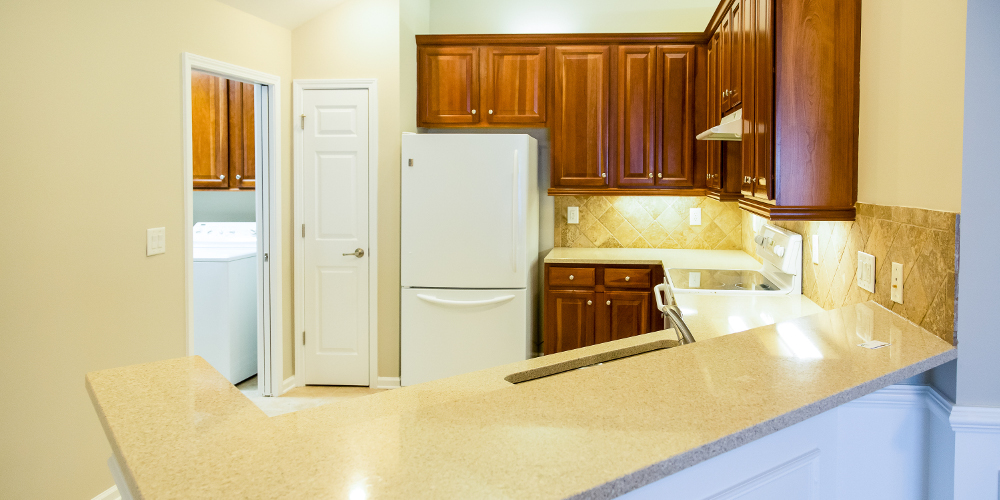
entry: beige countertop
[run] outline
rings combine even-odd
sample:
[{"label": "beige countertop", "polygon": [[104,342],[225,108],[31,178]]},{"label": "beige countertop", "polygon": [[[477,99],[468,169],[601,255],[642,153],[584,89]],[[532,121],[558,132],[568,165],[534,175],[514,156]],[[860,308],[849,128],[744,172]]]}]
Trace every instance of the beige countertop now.
[{"label": "beige countertop", "polygon": [[[268,418],[199,356],[88,373],[87,387],[116,456],[137,498],[539,498],[610,498],[649,483],[849,401],[956,358],[955,349],[931,333],[871,302],[668,349],[659,350],[513,385],[505,376],[612,350],[672,338],[672,331],[658,332]],[[856,345],[872,338],[892,344],[872,351]]]},{"label": "beige countertop", "polygon": [[597,264],[629,264],[650,265],[661,264],[664,268],[721,269],[759,269],[762,265],[751,256],[741,250],[692,250],[672,249],[578,248],[553,248],[544,259],[544,264],[565,264],[574,263]]}]

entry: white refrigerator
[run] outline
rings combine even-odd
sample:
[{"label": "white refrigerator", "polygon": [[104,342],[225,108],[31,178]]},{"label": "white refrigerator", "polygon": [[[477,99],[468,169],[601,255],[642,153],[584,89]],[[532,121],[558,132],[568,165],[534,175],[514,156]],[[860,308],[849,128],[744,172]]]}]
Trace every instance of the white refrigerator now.
[{"label": "white refrigerator", "polygon": [[402,140],[401,191],[401,385],[406,386],[527,359],[531,356],[535,325],[538,247],[537,141],[525,134],[404,134]]}]

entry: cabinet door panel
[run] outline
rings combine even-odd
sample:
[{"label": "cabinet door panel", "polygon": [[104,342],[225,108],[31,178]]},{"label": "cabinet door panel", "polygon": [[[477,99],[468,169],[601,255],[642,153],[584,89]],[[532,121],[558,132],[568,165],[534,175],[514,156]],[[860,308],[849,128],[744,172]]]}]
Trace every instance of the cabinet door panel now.
[{"label": "cabinet door panel", "polygon": [[675,46],[662,46],[657,49],[659,80],[658,98],[659,102],[658,109],[659,116],[657,185],[673,187],[690,187],[694,185],[694,160],[693,156],[694,140],[693,120],[694,116],[694,79],[695,45],[677,45]]},{"label": "cabinet door panel", "polygon": [[479,122],[479,47],[418,47],[418,113],[420,125],[436,125],[475,124]]},{"label": "cabinet door panel", "polygon": [[720,44],[719,58],[720,58],[720,100],[722,116],[730,108],[729,91],[731,88],[731,78],[730,73],[731,69],[732,37],[732,29],[731,18],[728,14],[723,17],[718,29]]},{"label": "cabinet door panel", "polygon": [[230,187],[242,189],[255,189],[255,134],[254,111],[254,84],[232,81],[228,82],[229,96],[228,103],[229,109],[229,165]]},{"label": "cabinet door panel", "polygon": [[537,124],[546,122],[546,47],[486,47],[485,52],[485,77],[483,96],[483,105],[488,123],[507,124]]},{"label": "cabinet door panel", "polygon": [[754,159],[751,163],[752,170],[747,174],[757,179],[753,184],[751,194],[759,199],[768,200],[775,200],[773,171],[774,119],[773,109],[774,103],[774,72],[773,48],[775,43],[773,0],[755,0],[753,48],[753,70],[750,74],[754,75],[754,90],[752,128],[751,135]]},{"label": "cabinet door panel", "polygon": [[[707,70],[708,98],[707,113],[708,117],[707,121],[709,128],[718,125],[721,115],[719,109],[721,100],[719,96],[720,91],[719,84],[719,62],[718,58],[719,46],[719,35],[717,31],[708,44]],[[707,188],[721,189],[721,145],[719,141],[707,141]]]},{"label": "cabinet door panel", "polygon": [[744,0],[735,0],[730,10],[731,20],[729,63],[729,107],[732,108],[740,104],[742,100],[742,85],[743,75],[742,70],[744,58]]},{"label": "cabinet door panel", "polygon": [[606,46],[572,46],[568,47],[556,47],[554,51],[554,73],[555,77],[554,102],[554,119],[552,131],[552,185],[557,186],[603,186],[607,184],[608,142],[609,74],[610,47]]},{"label": "cabinet door panel", "polygon": [[654,182],[655,104],[655,76],[656,71],[655,46],[620,46],[617,55],[617,77],[618,163],[616,181],[619,186],[652,186]]},{"label": "cabinet door panel", "polygon": [[596,293],[592,291],[548,291],[546,297],[546,333],[544,341],[544,354],[551,354],[594,344],[595,303]]},{"label": "cabinet door panel", "polygon": [[631,292],[609,291],[603,294],[604,306],[607,312],[606,317],[606,322],[602,327],[598,327],[598,331],[606,331],[606,341],[616,340],[642,334],[649,332],[650,306],[650,292]]},{"label": "cabinet door panel", "polygon": [[224,189],[229,187],[228,149],[228,92],[226,79],[192,70],[191,77],[193,168],[193,188],[217,188]]}]

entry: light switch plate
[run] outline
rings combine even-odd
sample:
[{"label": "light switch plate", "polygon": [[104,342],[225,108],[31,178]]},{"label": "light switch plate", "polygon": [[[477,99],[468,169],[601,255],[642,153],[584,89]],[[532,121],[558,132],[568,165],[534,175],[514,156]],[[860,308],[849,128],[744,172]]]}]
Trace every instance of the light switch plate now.
[{"label": "light switch plate", "polygon": [[701,219],[701,208],[690,208],[690,225],[694,226],[702,224]]},{"label": "light switch plate", "polygon": [[147,229],[147,256],[157,255],[165,253],[165,230],[164,226],[159,228],[155,228]]},{"label": "light switch plate", "polygon": [[820,264],[819,251],[819,242],[818,235],[812,235],[811,242],[812,264]]},{"label": "light switch plate", "polygon": [[890,297],[893,302],[903,304],[903,267],[901,263],[892,262],[891,288]]},{"label": "light switch plate", "polygon": [[579,224],[579,207],[567,207],[567,224]]},{"label": "light switch plate", "polygon": [[875,287],[875,256],[859,251],[858,256],[857,281],[857,285],[864,290],[874,293]]}]

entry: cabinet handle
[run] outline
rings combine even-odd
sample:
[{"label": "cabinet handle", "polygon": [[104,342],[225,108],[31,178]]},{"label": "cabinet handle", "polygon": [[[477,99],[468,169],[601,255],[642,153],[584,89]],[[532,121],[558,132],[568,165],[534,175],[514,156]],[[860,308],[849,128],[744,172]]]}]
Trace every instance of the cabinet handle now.
[{"label": "cabinet handle", "polygon": [[223,180],[225,177],[225,175],[220,175],[219,178],[221,180]]},{"label": "cabinet handle", "polygon": [[588,306],[592,305],[592,301],[590,300],[588,300],[587,303]]},{"label": "cabinet handle", "polygon": [[657,174],[658,178],[662,178],[663,177],[662,173],[659,173]]},{"label": "cabinet handle", "polygon": [[574,275],[570,275],[569,278],[569,280],[572,280],[570,281],[574,280]]},{"label": "cabinet handle", "polygon": [[648,177],[651,178],[653,178],[653,173],[649,173]]},{"label": "cabinet handle", "polygon": [[607,177],[607,173],[603,173],[601,174],[602,178],[606,178]]},{"label": "cabinet handle", "polygon": [[630,281],[630,277],[628,276],[626,276],[625,279],[626,282]]},{"label": "cabinet handle", "polygon": [[476,114],[476,110],[474,109],[470,112],[474,115]]},{"label": "cabinet handle", "polygon": [[240,180],[241,179],[241,175],[238,174],[235,176],[236,180]]},{"label": "cabinet handle", "polygon": [[493,114],[493,110],[492,109],[487,112],[491,115]]},{"label": "cabinet handle", "polygon": [[765,178],[759,178],[758,181],[759,184],[763,186],[763,185],[767,185],[766,184]]},{"label": "cabinet handle", "polygon": [[609,299],[606,303],[606,305],[610,306],[611,305],[611,301]]}]

